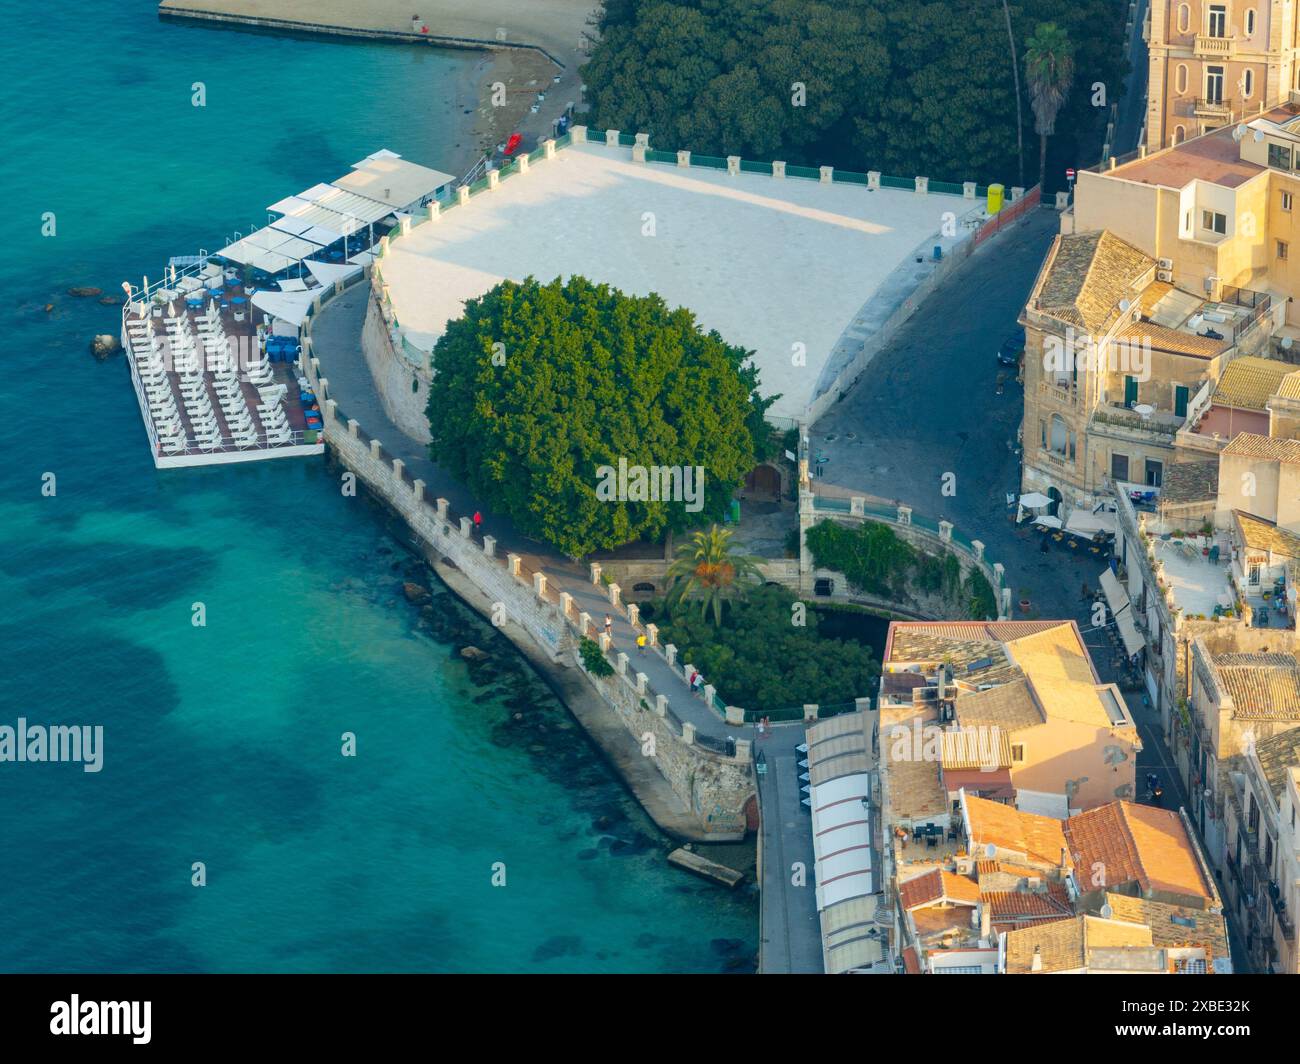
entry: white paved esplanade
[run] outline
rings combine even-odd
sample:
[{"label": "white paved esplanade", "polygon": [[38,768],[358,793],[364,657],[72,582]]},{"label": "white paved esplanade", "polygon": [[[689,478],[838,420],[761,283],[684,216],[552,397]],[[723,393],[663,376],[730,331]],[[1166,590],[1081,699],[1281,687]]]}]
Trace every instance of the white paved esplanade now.
[{"label": "white paved esplanade", "polygon": [[578,142],[574,142],[425,223],[393,239],[381,269],[395,317],[407,341],[429,351],[466,303],[507,278],[517,281],[531,275],[544,282],[576,273],[636,295],[657,292],[671,305],[689,307],[705,329],[716,329],[726,340],[755,351],[763,394],[782,396],[769,413],[798,419],[862,348],[863,339],[928,276],[933,245],[943,245],[945,255],[972,231],[961,222],[983,216],[983,203],[976,199],[845,183],[634,160],[633,147]]}]

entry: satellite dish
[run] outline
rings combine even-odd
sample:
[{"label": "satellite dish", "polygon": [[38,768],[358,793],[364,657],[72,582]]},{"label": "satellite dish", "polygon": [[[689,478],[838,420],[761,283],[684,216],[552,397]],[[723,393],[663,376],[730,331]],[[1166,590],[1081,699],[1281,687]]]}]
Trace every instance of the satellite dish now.
[{"label": "satellite dish", "polygon": [[986,856],[990,859],[996,858],[997,848],[995,844],[990,843],[986,845],[985,850]]},{"label": "satellite dish", "polygon": [[1247,131],[1247,127],[1243,124],[1239,124],[1234,128],[1232,136],[1234,140],[1238,142],[1243,139]]},{"label": "satellite dish", "polygon": [[1100,908],[1100,916],[1104,919],[1110,919],[1113,915],[1113,908],[1108,902]]},{"label": "satellite dish", "polygon": [[1282,338],[1281,342],[1281,346],[1285,349],[1289,350],[1292,346],[1294,340],[1288,336]]},{"label": "satellite dish", "polygon": [[1122,299],[1120,303],[1120,309],[1122,313],[1127,312],[1130,308],[1131,304],[1128,299]]},{"label": "satellite dish", "polygon": [[1258,129],[1254,131],[1253,138],[1256,143],[1264,141],[1264,134],[1263,130]]}]

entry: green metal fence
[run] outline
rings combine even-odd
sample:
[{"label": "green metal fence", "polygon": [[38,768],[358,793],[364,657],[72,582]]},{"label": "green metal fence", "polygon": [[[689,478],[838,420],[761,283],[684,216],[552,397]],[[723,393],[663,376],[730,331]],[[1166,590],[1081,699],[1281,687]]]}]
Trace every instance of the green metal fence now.
[{"label": "green metal fence", "polygon": [[676,165],[677,160],[677,156],[675,152],[648,149],[646,153],[647,162],[668,163]]},{"label": "green metal fence", "polygon": [[869,180],[867,173],[859,173],[847,171],[842,171],[837,169],[832,172],[833,181],[839,183],[845,183],[867,185]]},{"label": "green metal fence", "polygon": [[818,168],[796,165],[787,165],[786,170],[787,177],[794,177],[815,179],[820,180],[820,169]]},{"label": "green metal fence", "polygon": [[915,190],[915,180],[885,175],[883,175],[880,182],[881,187],[912,190]]},{"label": "green metal fence", "polygon": [[718,169],[727,169],[726,158],[692,154],[691,159],[692,165]]},{"label": "green metal fence", "polygon": [[742,172],[755,173],[771,176],[773,169],[771,162],[760,162],[741,159],[740,168]]}]

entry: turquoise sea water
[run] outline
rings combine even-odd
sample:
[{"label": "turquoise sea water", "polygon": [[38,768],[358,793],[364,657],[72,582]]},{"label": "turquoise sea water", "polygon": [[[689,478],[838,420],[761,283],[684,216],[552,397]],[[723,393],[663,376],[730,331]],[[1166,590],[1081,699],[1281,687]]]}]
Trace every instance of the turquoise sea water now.
[{"label": "turquoise sea water", "polygon": [[[343,497],[323,461],[284,461],[204,470],[154,471],[123,361],[96,364],[86,348],[94,332],[117,332],[118,309],[65,295],[69,285],[95,285],[113,294],[125,277],[157,276],[168,255],[213,246],[281,196],[340,172],[381,145],[436,167],[458,165],[450,121],[472,102],[482,59],[472,53],[296,40],[159,23],[150,0],[95,6],[89,18],[5,0],[0,48],[0,188],[9,211],[0,270],[5,343],[0,399],[0,720],[104,725],[104,771],[90,775],[74,765],[0,765],[0,971],[714,971],[757,949],[756,905],[666,868],[659,838],[557,703],[480,627],[473,638],[495,654],[491,666],[472,673],[455,651],[476,622],[447,598],[435,599],[435,635],[399,594],[405,559],[368,502]],[[342,732],[357,733],[359,757],[340,757]],[[194,861],[206,862],[208,886],[190,885]],[[207,108],[190,106],[194,82],[205,83]],[[205,604],[207,627],[190,625],[192,603]],[[506,886],[492,886],[493,863],[505,864]],[[55,474],[57,495],[41,496],[44,474]],[[57,235],[41,235],[49,211]]]}]

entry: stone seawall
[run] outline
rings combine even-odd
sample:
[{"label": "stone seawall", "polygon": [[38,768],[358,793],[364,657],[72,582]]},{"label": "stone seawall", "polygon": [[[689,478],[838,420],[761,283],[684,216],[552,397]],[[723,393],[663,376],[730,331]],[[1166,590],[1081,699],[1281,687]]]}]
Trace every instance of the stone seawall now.
[{"label": "stone seawall", "polygon": [[[340,415],[339,406],[310,351],[310,318],[304,331],[303,369],[322,401],[325,441],[330,451],[379,500],[403,519],[453,590],[495,622],[530,657],[582,678],[604,708],[605,723],[615,720],[622,725],[622,737],[613,736],[589,711],[579,712],[574,699],[566,698],[579,720],[623,774],[630,787],[659,826],[673,835],[707,841],[729,841],[744,837],[755,785],[749,741],[738,740],[733,756],[698,745],[694,726],[674,715],[668,698],[650,689],[646,677],[629,669],[626,656],[620,656],[613,676],[598,679],[580,667],[577,651],[581,630],[591,622],[578,612],[568,594],[555,591],[543,572],[526,572],[518,555],[499,556],[492,538],[474,539],[469,519],[452,516],[445,500],[426,500],[423,481],[412,479],[401,461],[386,454],[380,440],[370,438],[356,421]],[[629,770],[631,756],[655,766],[654,779],[666,784],[658,794],[648,776]]]},{"label": "stone seawall", "polygon": [[422,443],[429,443],[430,433],[426,414],[431,376],[426,355],[423,366],[418,366],[397,351],[387,319],[371,287],[361,342],[362,350],[374,380],[385,411],[391,421],[409,437]]}]

